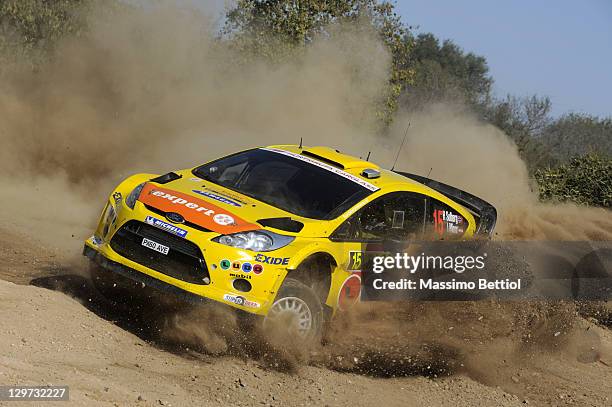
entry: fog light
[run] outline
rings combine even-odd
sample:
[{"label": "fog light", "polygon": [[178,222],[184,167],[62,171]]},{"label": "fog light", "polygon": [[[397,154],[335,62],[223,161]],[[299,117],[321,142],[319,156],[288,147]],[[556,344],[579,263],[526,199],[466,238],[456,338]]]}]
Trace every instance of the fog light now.
[{"label": "fog light", "polygon": [[252,289],[252,285],[249,281],[245,279],[239,278],[240,279],[235,279],[233,282],[233,287],[237,290],[243,292],[248,292]]}]

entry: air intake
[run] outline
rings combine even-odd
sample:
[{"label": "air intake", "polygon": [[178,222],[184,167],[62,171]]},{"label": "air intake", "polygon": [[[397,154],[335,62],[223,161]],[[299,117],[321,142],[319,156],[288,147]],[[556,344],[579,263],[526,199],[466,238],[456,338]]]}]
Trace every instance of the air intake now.
[{"label": "air intake", "polygon": [[337,162],[321,156],[310,152],[308,151],[302,151],[302,155],[321,161],[325,163],[341,169],[345,169],[345,167],[341,164]]},{"label": "air intake", "polygon": [[363,176],[366,178],[371,179],[379,178],[381,174],[380,175],[380,171],[371,168],[367,168],[362,171],[361,174]]}]

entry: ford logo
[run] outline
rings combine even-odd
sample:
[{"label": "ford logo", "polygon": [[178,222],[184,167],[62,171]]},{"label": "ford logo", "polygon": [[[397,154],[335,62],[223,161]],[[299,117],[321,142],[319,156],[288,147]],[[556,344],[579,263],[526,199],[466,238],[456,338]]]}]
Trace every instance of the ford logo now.
[{"label": "ford logo", "polygon": [[167,213],[166,213],[165,217],[170,221],[174,223],[184,223],[185,220],[183,216],[177,213],[171,212]]}]

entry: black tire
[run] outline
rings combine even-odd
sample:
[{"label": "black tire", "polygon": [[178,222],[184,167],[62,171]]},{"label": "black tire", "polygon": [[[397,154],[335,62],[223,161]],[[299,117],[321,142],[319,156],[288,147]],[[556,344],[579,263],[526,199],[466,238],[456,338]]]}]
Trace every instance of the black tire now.
[{"label": "black tire", "polygon": [[[324,323],[324,309],[318,295],[312,288],[297,280],[288,277],[283,283],[268,314],[264,320],[264,327],[267,331],[271,325],[277,325],[272,329],[279,329],[278,323],[285,324],[280,329],[286,329],[289,335],[297,335],[305,340],[317,342],[321,340]],[[297,316],[304,316],[308,314],[310,318],[307,330],[303,323],[304,319]],[[298,307],[293,317],[287,307],[294,309]],[[285,314],[293,319],[280,320]]]}]

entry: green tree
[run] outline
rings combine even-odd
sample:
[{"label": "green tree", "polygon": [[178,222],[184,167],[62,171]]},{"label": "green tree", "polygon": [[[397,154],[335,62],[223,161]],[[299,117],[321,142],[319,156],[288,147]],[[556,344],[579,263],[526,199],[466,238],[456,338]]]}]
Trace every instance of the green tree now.
[{"label": "green tree", "polygon": [[87,26],[85,15],[81,9],[90,5],[90,0],[0,0],[0,76],[5,74],[12,69],[23,69],[23,63],[36,70],[52,53],[58,40],[66,36],[79,35]]},{"label": "green tree", "polygon": [[597,152],[603,155],[612,156],[612,118],[606,118],[602,119],[591,115],[571,113],[563,116],[551,123],[543,132],[541,136],[542,143],[550,148],[554,155],[559,161],[566,162],[573,156],[584,155],[593,152]]},{"label": "green tree", "polygon": [[0,0],[0,35],[7,41],[17,41],[21,47],[30,48],[48,45],[67,34],[74,34],[83,29],[83,20],[78,10],[90,1],[86,0]]},{"label": "green tree", "polygon": [[612,158],[593,154],[589,154],[584,156],[572,158],[568,164],[564,164],[554,168],[538,169],[534,175],[539,187],[540,199],[546,201],[571,201],[576,203],[610,208],[612,204]]},{"label": "green tree", "polygon": [[499,100],[494,99],[481,106],[479,110],[484,120],[496,126],[506,133],[516,144],[521,155],[531,170],[549,165],[554,165],[556,161],[551,153],[551,148],[543,143],[541,137],[552,121],[550,114],[552,105],[549,98],[535,95],[528,97],[517,97],[508,95],[505,99]]},{"label": "green tree", "polygon": [[402,105],[410,110],[416,109],[429,103],[452,100],[477,105],[484,103],[490,98],[490,91],[493,80],[489,75],[489,70],[485,58],[471,53],[466,53],[449,39],[442,43],[431,33],[422,34],[411,40],[411,51],[410,58],[407,62],[410,69],[416,73],[413,83],[406,87],[402,95],[401,101]]},{"label": "green tree", "polygon": [[408,29],[401,23],[400,18],[394,11],[394,5],[388,1],[368,0],[238,0],[234,7],[228,11],[225,25],[221,33],[245,55],[255,55],[275,62],[294,57],[295,53],[307,46],[320,36],[329,36],[334,34],[330,28],[333,24],[356,22],[368,22],[379,34],[381,39],[389,50],[392,57],[392,68],[389,81],[388,96],[384,110],[381,114],[384,122],[388,124],[397,106],[397,100],[402,90],[412,79],[412,71],[406,63],[409,57],[410,37]]}]

